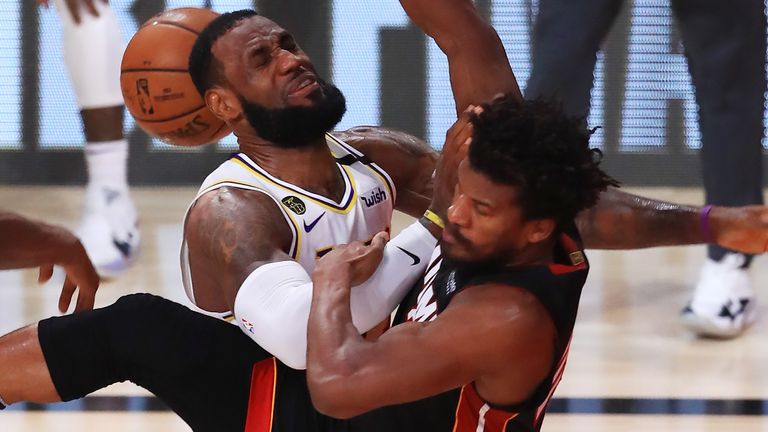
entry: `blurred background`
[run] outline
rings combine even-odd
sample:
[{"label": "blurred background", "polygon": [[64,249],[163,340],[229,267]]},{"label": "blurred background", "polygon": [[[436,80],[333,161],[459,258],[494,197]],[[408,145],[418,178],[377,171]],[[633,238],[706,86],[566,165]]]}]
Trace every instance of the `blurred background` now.
[{"label": "blurred background", "polygon": [[[624,252],[589,252],[593,268],[583,294],[567,371],[544,426],[544,431],[714,431],[731,430],[768,431],[768,346],[764,343],[768,325],[763,304],[756,324],[740,338],[726,341],[698,338],[679,323],[680,310],[690,298],[706,254],[704,246]],[[264,0],[258,1],[110,0],[126,43],[141,23],[160,11],[178,7],[209,7],[221,13],[251,7],[287,28],[310,55],[321,75],[335,83],[346,94],[348,111],[338,129],[370,124],[405,130],[441,148],[446,130],[455,118],[445,58],[438,48],[410,23],[396,0]],[[603,150],[606,169],[632,192],[661,199],[700,204],[704,201],[700,155],[701,140],[694,93],[679,30],[668,0],[626,0],[597,57],[588,125],[598,128],[591,143]],[[86,177],[81,120],[63,60],[60,23],[54,8],[40,8],[34,0],[0,0],[0,208],[75,229],[81,214]],[[236,148],[233,136],[205,147],[191,149],[167,145],[144,134],[126,112],[125,129],[129,143],[128,174],[141,226],[142,244],[138,262],[119,278],[101,284],[96,306],[104,306],[131,292],[152,292],[185,304],[178,262],[182,218],[201,181]],[[21,404],[0,415],[0,431],[142,431],[146,430],[189,431],[187,427],[146,392],[130,385],[118,385],[80,402],[50,406]],[[61,278],[38,288],[35,270],[0,272],[0,334],[55,314]],[[532,38],[539,0],[479,0],[475,3],[500,34],[521,87],[525,88],[532,69]],[[764,257],[757,258],[751,272],[759,298],[768,275]],[[410,222],[399,213],[393,222],[395,232]]]},{"label": "blurred background", "polygon": [[[127,41],[142,22],[163,9],[186,6],[206,6],[222,12],[252,7],[291,30],[323,75],[337,84],[348,98],[348,113],[338,128],[364,124],[379,124],[405,130],[427,139],[434,147],[441,147],[445,131],[454,118],[445,57],[419,30],[410,25],[397,1],[377,1],[374,9],[366,2],[354,0],[264,0],[260,1],[110,0]],[[606,153],[605,162],[611,173],[627,185],[692,186],[701,184],[699,157],[700,138],[693,90],[678,30],[667,0],[627,0],[604,45],[596,67],[589,126],[601,126],[592,141]],[[33,0],[4,0],[0,2],[0,164],[0,184],[83,184],[85,173],[80,148],[83,142],[81,122],[61,56],[61,34],[55,10],[39,8]],[[126,130],[130,140],[129,179],[135,185],[180,185],[197,183],[235,147],[231,136],[217,144],[192,151],[174,147],[149,139],[126,115]],[[500,34],[521,87],[525,86],[531,71],[531,43],[533,24],[538,8],[537,0],[480,0],[476,3]]]}]

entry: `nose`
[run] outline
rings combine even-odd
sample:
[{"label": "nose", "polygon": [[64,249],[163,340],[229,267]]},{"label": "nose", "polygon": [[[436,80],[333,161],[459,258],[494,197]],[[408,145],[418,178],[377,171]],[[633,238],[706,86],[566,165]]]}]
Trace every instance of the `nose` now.
[{"label": "nose", "polygon": [[279,50],[276,54],[278,62],[278,66],[280,74],[289,74],[294,72],[302,68],[303,64],[302,58],[297,54],[287,50],[280,48],[277,49]]},{"label": "nose", "polygon": [[457,194],[447,211],[447,217],[449,222],[461,227],[468,227],[471,221],[469,208],[470,201],[464,194]]}]

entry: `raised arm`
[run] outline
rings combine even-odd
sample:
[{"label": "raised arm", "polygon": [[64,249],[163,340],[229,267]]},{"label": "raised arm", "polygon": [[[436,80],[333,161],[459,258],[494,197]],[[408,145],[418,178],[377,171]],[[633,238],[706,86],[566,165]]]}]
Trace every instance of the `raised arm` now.
[{"label": "raised arm", "polygon": [[67,274],[59,301],[59,310],[63,312],[67,310],[75,290],[79,288],[75,311],[93,309],[95,294],[99,285],[99,278],[80,241],[69,231],[64,228],[31,220],[9,212],[0,211],[0,269],[40,267],[39,282],[45,282],[53,275],[53,265],[61,265]]},{"label": "raised arm", "polygon": [[511,94],[523,99],[520,90],[510,65],[502,43],[496,32],[479,14],[471,0],[399,0],[402,6],[413,22],[432,38],[448,58],[451,83],[458,114],[471,104],[475,105],[490,100],[499,93]]}]

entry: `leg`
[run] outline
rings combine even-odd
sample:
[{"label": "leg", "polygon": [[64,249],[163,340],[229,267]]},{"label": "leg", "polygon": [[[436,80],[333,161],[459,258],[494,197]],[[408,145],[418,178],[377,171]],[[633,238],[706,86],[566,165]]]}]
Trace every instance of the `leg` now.
[{"label": "leg", "polygon": [[118,276],[132,261],[140,242],[136,221],[136,211],[128,193],[127,172],[128,145],[123,135],[123,102],[119,84],[120,63],[124,45],[117,20],[109,5],[99,1],[94,2],[99,14],[97,18],[82,10],[80,23],[75,23],[63,0],[55,0],[63,30],[64,58],[81,113],[86,138],[85,153],[89,179],[86,194],[84,214],[79,233],[84,245],[100,274],[104,277]]},{"label": "leg", "polygon": [[41,321],[37,327],[30,327],[0,338],[0,396],[9,403],[20,401],[45,402],[76,399],[113,383],[128,380],[144,387],[158,396],[197,431],[244,430],[250,387],[251,373],[254,363],[271,357],[233,325],[192,311],[179,304],[151,295],[131,295],[106,308]]},{"label": "leg", "polygon": [[[690,70],[696,90],[702,136],[702,158],[704,183],[707,203],[731,206],[762,203],[762,154],[763,120],[766,85],[765,71],[766,35],[766,18],[763,0],[747,0],[735,2],[676,0],[672,4],[680,25]],[[731,254],[719,247],[713,246],[709,248],[710,260],[703,271],[690,313],[702,315],[711,315],[716,325],[691,326],[702,333],[726,337],[738,335],[750,320],[752,292],[746,273],[738,269],[749,266],[750,257]]]},{"label": "leg", "polygon": [[43,403],[57,402],[61,400],[57,392],[45,363],[45,359],[38,338],[38,330],[37,325],[32,325],[13,332],[0,338],[0,357],[3,363],[0,370],[4,370],[0,375],[0,397],[6,405],[22,401],[33,401]]},{"label": "leg", "polygon": [[624,3],[620,0],[541,0],[533,34],[532,73],[526,87],[526,98],[557,98],[562,100],[565,110],[569,115],[586,117],[590,107],[590,95],[593,84],[593,76],[597,51]]}]

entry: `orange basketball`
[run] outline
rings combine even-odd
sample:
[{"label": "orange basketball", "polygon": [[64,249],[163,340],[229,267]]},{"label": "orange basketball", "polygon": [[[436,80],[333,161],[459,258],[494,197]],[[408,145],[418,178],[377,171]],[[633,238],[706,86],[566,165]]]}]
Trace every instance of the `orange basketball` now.
[{"label": "orange basketball", "polygon": [[128,44],[122,59],[121,72],[121,87],[126,107],[139,125],[148,133],[172,144],[183,146],[198,146],[217,141],[231,132],[224,122],[218,119],[208,110],[202,97],[196,89],[188,72],[188,57],[198,35],[218,14],[208,9],[196,8],[179,8],[160,13],[144,23]]}]

